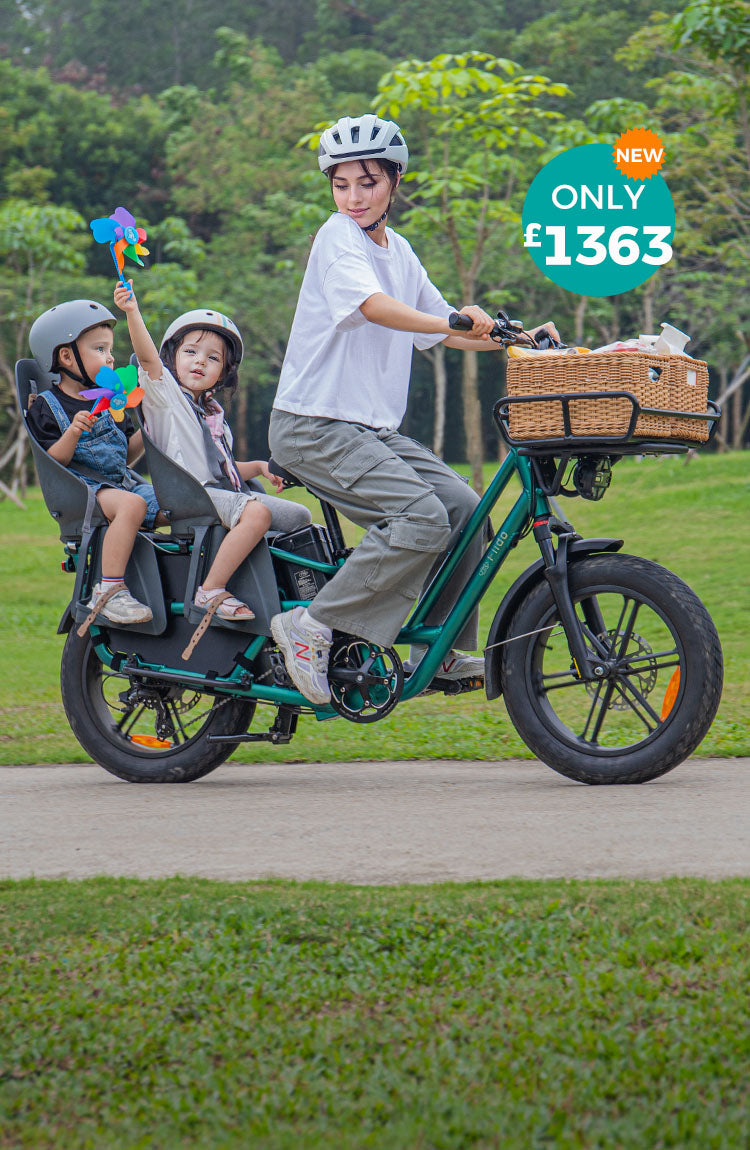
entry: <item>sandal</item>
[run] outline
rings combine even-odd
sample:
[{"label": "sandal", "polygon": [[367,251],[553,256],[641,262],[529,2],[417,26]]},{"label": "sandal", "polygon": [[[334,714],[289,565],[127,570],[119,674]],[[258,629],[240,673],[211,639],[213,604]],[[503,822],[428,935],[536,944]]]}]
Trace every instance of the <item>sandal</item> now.
[{"label": "sandal", "polygon": [[[213,594],[199,587],[195,594],[194,606],[205,609],[206,613],[199,623],[181,657],[185,661],[189,660],[197,644],[208,628],[214,616],[227,621],[247,621],[255,618],[254,612],[241,601],[232,596],[225,590],[217,590]],[[247,614],[237,614],[242,609],[247,610]]]},{"label": "sandal", "polygon": [[[250,620],[255,618],[255,614],[246,604],[230,594],[224,589],[206,591],[200,586],[195,593],[194,605],[199,608],[204,608],[214,615],[223,620]],[[217,604],[212,611],[211,606],[218,600]]]},{"label": "sandal", "polygon": [[[204,591],[200,585],[193,602],[196,607],[205,607],[220,619],[255,619],[255,614],[247,604],[231,595],[227,589],[217,588],[211,591]],[[246,611],[247,614],[240,615],[239,611]],[[211,608],[213,603],[217,603],[212,612]]]}]

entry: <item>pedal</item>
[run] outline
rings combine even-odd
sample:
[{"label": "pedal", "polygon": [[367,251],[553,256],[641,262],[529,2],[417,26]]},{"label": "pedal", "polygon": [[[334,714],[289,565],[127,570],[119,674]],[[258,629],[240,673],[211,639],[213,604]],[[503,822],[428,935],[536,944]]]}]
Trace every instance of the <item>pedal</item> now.
[{"label": "pedal", "polygon": [[461,679],[456,679],[452,680],[435,677],[431,682],[427,690],[431,692],[434,691],[440,691],[446,695],[456,695],[467,692],[477,690],[483,690],[485,682],[484,678],[479,676],[474,676]]}]

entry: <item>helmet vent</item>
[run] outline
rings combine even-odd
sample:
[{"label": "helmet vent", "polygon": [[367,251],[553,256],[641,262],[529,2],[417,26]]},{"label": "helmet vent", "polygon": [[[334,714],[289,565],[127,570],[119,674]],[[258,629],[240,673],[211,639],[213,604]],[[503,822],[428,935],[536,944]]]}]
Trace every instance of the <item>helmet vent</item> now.
[{"label": "helmet vent", "polygon": [[335,142],[339,145],[341,145],[341,138],[339,133],[338,132],[334,132],[333,134],[333,138]]},{"label": "helmet vent", "polygon": [[352,129],[351,136],[353,143],[359,143],[360,130],[358,125]]}]

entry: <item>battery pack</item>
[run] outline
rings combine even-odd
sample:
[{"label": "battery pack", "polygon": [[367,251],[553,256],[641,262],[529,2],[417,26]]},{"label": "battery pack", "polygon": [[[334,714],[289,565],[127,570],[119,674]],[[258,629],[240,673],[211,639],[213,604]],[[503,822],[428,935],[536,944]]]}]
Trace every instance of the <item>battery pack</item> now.
[{"label": "battery pack", "polygon": [[[273,559],[280,591],[283,598],[310,601],[331,577],[326,573],[300,563],[286,562],[279,555],[274,555]],[[326,530],[322,525],[312,524],[293,532],[277,535],[271,542],[272,548],[289,552],[302,559],[311,559],[318,562],[333,563],[332,549]]]}]

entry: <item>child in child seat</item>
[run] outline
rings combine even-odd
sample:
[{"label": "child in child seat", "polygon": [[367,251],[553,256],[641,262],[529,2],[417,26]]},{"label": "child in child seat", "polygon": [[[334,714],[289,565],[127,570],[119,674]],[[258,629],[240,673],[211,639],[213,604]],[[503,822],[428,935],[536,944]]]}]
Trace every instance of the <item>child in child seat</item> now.
[{"label": "child in child seat", "polygon": [[68,300],[44,312],[35,320],[28,337],[34,358],[45,375],[58,375],[58,380],[38,395],[27,413],[29,431],[50,456],[84,480],[96,493],[97,502],[109,522],[101,543],[102,573],[87,605],[91,610],[81,630],[87,629],[97,614],[118,625],[145,623],[153,617],[151,609],[130,595],[123,578],[138,530],[166,524],[166,518],[160,513],[153,488],[127,467],[142,454],[142,436],[126,413],[119,425],[108,410],[92,417],[92,399],[81,399],[80,392],[96,387],[95,378],[102,365],[113,369],[113,329],[117,321],[108,309],[93,300]]},{"label": "child in child seat", "polygon": [[283,485],[262,460],[239,462],[233,458],[231,433],[215,395],[217,391],[234,392],[244,348],[239,331],[229,318],[212,309],[198,309],[183,314],[169,325],[158,351],[142,318],[131,282],[129,289],[118,281],[113,302],[125,312],[133,348],[139,361],[139,382],[146,394],[142,402],[145,428],[157,446],[204,485],[227,532],[195,598],[195,605],[225,620],[246,620],[255,617],[251,607],[231,595],[226,588],[228,580],[269,529],[289,532],[310,524],[312,515],[304,506],[245,488],[244,481],[261,475],[280,491]]}]

